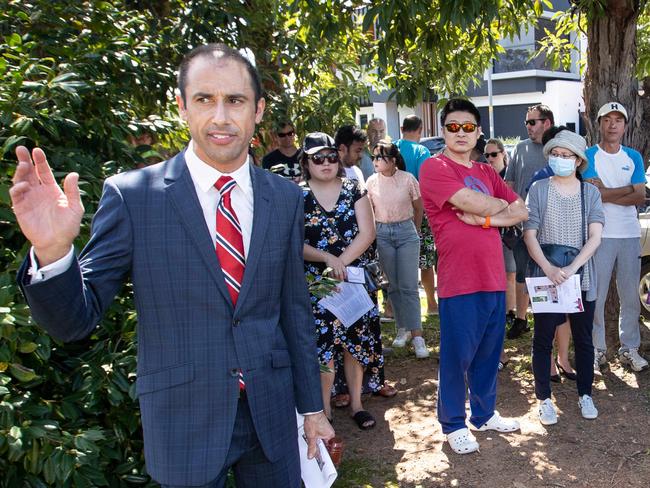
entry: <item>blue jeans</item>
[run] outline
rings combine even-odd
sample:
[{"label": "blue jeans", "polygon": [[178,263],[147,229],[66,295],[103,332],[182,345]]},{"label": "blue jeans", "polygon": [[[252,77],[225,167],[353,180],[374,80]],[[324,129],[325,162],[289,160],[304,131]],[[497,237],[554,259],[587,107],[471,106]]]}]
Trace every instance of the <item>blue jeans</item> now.
[{"label": "blue jeans", "polygon": [[505,292],[497,292],[480,292],[439,299],[440,323],[440,355],[438,405],[438,417],[444,435],[466,427],[465,400],[468,387],[471,412],[470,423],[479,428],[495,414],[498,364],[505,333]]},{"label": "blue jeans", "polygon": [[377,232],[376,237],[378,255],[381,266],[389,281],[388,296],[392,305],[397,327],[409,330],[421,330],[421,312],[418,288],[419,254],[420,243],[416,228],[412,220],[393,223],[385,223],[377,222],[376,227]]}]

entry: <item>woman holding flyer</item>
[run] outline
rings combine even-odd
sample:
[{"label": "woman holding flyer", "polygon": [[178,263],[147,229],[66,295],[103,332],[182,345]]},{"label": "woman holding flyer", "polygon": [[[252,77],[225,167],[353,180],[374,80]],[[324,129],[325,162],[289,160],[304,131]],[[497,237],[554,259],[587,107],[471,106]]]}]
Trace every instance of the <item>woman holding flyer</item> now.
[{"label": "woman holding flyer", "polygon": [[[552,344],[556,327],[566,321],[568,316],[574,343],[577,378],[578,402],[583,418],[594,419],[599,415],[591,397],[593,374],[594,349],[592,339],[593,318],[596,295],[596,276],[591,258],[599,245],[604,221],[604,214],[600,193],[593,185],[582,182],[576,171],[584,171],[588,164],[585,153],[586,145],[584,138],[568,130],[562,130],[545,144],[543,151],[555,176],[534,183],[530,189],[527,199],[529,219],[524,225],[524,239],[531,258],[541,271],[555,286],[559,286],[575,274],[579,274],[582,294],[582,311],[570,314],[560,313],[534,313],[533,364],[536,396],[539,402],[538,411],[540,422],[545,425],[557,424],[557,412],[551,398],[550,377],[550,367]],[[566,266],[558,266],[557,257],[559,249],[566,255],[575,256]]]},{"label": "woman holding flyer", "polygon": [[[348,279],[348,266],[360,267],[369,261],[367,252],[375,237],[375,233],[372,209],[365,190],[356,181],[345,178],[342,165],[332,138],[327,134],[316,132],[305,137],[301,162],[304,177],[303,190],[305,214],[305,234],[304,255],[306,276],[318,282],[329,267],[329,276],[341,281]],[[379,328],[379,316],[375,293],[371,293],[373,307],[355,322],[347,327],[312,294],[311,300],[317,334],[317,351],[319,362],[330,370],[320,374],[325,415],[332,419],[330,398],[341,356],[350,399],[351,416],[360,429],[365,430],[374,427],[376,422],[373,416],[363,408],[361,397],[364,375],[367,386],[372,391],[380,391],[383,381],[382,375],[383,361],[382,348],[379,334],[373,333],[373,328]]]}]

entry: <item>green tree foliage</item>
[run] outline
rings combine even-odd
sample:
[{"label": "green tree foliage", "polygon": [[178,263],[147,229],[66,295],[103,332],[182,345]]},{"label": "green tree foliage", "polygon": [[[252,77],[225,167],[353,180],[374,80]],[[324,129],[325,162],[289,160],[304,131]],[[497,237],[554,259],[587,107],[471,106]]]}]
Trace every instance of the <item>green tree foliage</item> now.
[{"label": "green tree foliage", "polygon": [[253,51],[264,81],[270,108],[265,124],[276,118],[294,118],[300,131],[332,130],[339,124],[352,119],[356,106],[367,93],[367,84],[394,91],[399,100],[409,103],[432,91],[458,92],[484,68],[498,49],[497,38],[514,33],[521,17],[540,2],[505,0],[410,1],[268,0],[110,0],[100,1],[2,0],[0,11],[0,258],[4,272],[0,277],[0,487],[80,487],[153,485],[144,466],[139,415],[134,393],[137,339],[131,287],[125,286],[101,324],[87,340],[65,345],[52,339],[34,324],[14,282],[15,274],[28,249],[10,209],[9,190],[15,166],[13,151],[18,144],[43,147],[58,178],[71,171],[79,172],[86,213],[77,247],[84,245],[105,177],[177,151],[185,144],[187,132],[177,121],[173,96],[176,66],[185,52],[198,44],[221,41]]}]

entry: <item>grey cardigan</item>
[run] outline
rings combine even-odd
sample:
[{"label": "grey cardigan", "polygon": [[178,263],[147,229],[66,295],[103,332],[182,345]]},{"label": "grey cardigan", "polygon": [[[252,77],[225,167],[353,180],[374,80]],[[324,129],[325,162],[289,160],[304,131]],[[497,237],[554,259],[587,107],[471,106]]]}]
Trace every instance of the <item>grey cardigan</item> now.
[{"label": "grey cardigan", "polygon": [[[529,218],[524,224],[524,230],[539,230],[547,208],[548,195],[550,179],[546,178],[535,182],[531,187],[525,202],[529,212]],[[587,222],[587,226],[592,223],[599,222],[604,225],[605,219],[603,207],[600,193],[596,187],[589,183],[584,183],[584,194],[585,214]],[[586,296],[586,301],[592,301],[596,300],[597,278],[592,256],[587,263],[590,280],[590,286]]]}]

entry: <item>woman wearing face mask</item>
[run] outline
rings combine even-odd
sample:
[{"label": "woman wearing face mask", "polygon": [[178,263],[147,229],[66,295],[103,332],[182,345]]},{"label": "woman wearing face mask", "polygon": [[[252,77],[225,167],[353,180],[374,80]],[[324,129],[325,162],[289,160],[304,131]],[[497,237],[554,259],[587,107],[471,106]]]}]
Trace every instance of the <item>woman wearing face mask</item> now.
[{"label": "woman wearing face mask", "polygon": [[[583,171],[588,166],[585,154],[586,144],[584,138],[568,130],[562,130],[546,143],[543,151],[555,176],[535,182],[530,189],[527,199],[529,219],[524,225],[524,239],[531,257],[554,284],[559,285],[575,273],[581,273],[581,286],[584,311],[570,314],[554,313],[534,313],[533,364],[536,396],[539,402],[538,411],[540,422],[545,425],[556,424],[557,412],[551,398],[550,377],[550,364],[553,340],[556,327],[566,321],[568,315],[574,342],[577,375],[578,405],[584,418],[593,419],[599,415],[591,397],[593,377],[593,364],[594,352],[592,340],[593,315],[596,296],[596,276],[591,258],[599,245],[604,221],[603,207],[599,192],[594,186],[580,182],[575,170]],[[580,250],[573,262],[566,267],[560,268],[548,261],[539,244],[552,244],[570,246]]]},{"label": "woman wearing face mask", "polygon": [[[576,375],[571,365],[569,358],[569,348],[571,337],[571,332],[568,320],[556,327],[555,340],[557,354],[557,358],[554,362],[552,354],[551,363],[551,374],[550,378],[552,382],[560,383],[563,377],[569,380],[576,381]],[[536,181],[548,178],[554,175],[553,171],[548,164],[546,166],[534,173],[528,186],[527,191],[532,185]],[[563,130],[570,130],[561,124],[560,126],[553,126],[544,132],[542,139],[542,144],[545,144]],[[581,180],[581,176],[578,172],[576,175]]]}]

